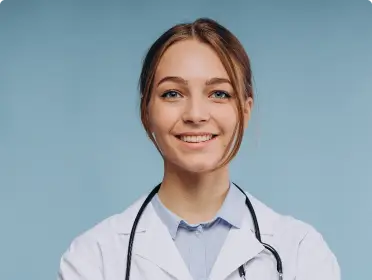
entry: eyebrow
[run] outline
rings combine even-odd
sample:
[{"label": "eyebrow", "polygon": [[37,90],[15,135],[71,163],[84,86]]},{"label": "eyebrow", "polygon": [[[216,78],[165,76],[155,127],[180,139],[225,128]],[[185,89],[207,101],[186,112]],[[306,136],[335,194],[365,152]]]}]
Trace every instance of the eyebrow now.
[{"label": "eyebrow", "polygon": [[[180,77],[176,76],[167,76],[163,78],[157,83],[157,87],[158,86],[163,83],[168,81],[173,82],[184,85],[188,85],[188,81]],[[206,81],[205,85],[209,86],[212,85],[220,84],[225,83],[231,84],[230,80],[225,78],[214,77]]]}]

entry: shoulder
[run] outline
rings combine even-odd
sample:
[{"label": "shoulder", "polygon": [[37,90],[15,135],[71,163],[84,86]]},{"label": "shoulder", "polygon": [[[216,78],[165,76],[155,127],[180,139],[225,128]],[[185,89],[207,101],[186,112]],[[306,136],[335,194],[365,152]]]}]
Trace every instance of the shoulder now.
[{"label": "shoulder", "polygon": [[[121,213],[115,214],[103,220],[84,232],[80,234],[71,241],[66,251],[62,254],[58,276],[58,280],[73,279],[81,279],[100,280],[105,279],[103,278],[105,266],[103,262],[116,263],[115,257],[119,258],[125,255],[127,242],[133,222],[138,211],[145,198],[141,198],[134,203]],[[138,228],[141,231],[141,222]]]},{"label": "shoulder", "polygon": [[290,215],[284,215],[275,211],[248,193],[247,194],[256,212],[258,222],[262,228],[262,237],[263,241],[268,243],[277,249],[283,260],[283,264],[290,274],[296,275],[296,279],[303,280],[301,279],[336,280],[341,279],[340,270],[337,259],[322,235],[315,227]]},{"label": "shoulder", "polygon": [[279,235],[291,233],[291,238],[302,239],[310,231],[315,229],[309,224],[289,215],[285,215],[280,213],[268,206],[266,204],[247,192],[246,194],[250,200],[255,211],[261,230],[264,235]]},{"label": "shoulder", "polygon": [[[87,242],[92,242],[105,243],[112,238],[112,236],[123,233],[123,234],[130,233],[131,228],[135,218],[145,198],[141,197],[122,212],[114,214],[101,221],[79,235],[74,239],[73,238],[72,244],[76,243],[75,244]],[[141,228],[141,224],[137,227]]]}]

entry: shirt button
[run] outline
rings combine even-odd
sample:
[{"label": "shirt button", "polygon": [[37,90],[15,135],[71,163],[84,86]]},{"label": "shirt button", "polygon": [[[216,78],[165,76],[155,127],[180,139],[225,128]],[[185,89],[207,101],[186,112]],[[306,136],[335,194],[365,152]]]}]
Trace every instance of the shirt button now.
[{"label": "shirt button", "polygon": [[201,225],[199,225],[196,229],[195,233],[197,234],[195,235],[198,235],[203,232],[203,229]]}]

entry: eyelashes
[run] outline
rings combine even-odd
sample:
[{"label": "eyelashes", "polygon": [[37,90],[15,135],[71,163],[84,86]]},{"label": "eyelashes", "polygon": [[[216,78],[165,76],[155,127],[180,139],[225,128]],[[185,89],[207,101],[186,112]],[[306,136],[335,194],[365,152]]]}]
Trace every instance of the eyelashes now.
[{"label": "eyelashes", "polygon": [[174,90],[169,90],[165,92],[161,95],[162,98],[166,99],[170,99],[179,98],[183,96],[178,92],[179,91]]},{"label": "eyelashes", "polygon": [[232,96],[225,91],[221,91],[217,90],[219,91],[215,91],[210,95],[213,96],[215,97],[213,98],[224,99],[228,99],[232,97]]},{"label": "eyelashes", "polygon": [[[229,99],[233,96],[232,95],[225,91],[219,90],[214,90],[209,96],[210,98],[221,99]],[[161,95],[161,98],[167,99],[171,99],[182,98],[183,96],[179,91],[175,90],[168,90]]]}]

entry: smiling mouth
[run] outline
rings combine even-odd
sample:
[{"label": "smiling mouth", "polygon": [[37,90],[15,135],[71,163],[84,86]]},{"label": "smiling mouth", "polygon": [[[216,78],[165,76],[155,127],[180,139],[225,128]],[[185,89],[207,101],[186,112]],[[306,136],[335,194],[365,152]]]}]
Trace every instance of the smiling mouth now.
[{"label": "smiling mouth", "polygon": [[213,134],[207,134],[205,135],[176,135],[176,139],[177,138],[182,141],[188,143],[200,143],[209,141],[217,137],[219,135]]}]

